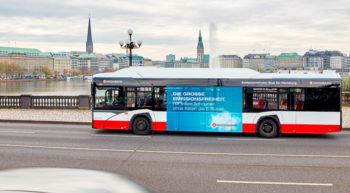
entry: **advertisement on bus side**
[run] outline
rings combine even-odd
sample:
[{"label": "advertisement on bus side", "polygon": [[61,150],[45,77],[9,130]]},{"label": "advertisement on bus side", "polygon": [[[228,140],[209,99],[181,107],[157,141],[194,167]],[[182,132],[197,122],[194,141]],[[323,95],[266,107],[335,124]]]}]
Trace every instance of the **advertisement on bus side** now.
[{"label": "advertisement on bus side", "polygon": [[242,87],[181,87],[171,86],[167,88],[167,130],[172,131],[188,131],[211,132],[233,132],[242,133]]}]

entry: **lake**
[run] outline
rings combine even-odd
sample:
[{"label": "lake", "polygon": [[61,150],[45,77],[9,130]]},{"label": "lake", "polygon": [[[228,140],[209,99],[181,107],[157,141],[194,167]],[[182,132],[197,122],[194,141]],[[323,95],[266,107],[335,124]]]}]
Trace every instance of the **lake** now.
[{"label": "lake", "polygon": [[7,82],[0,82],[0,95],[4,96],[11,95],[11,96],[15,95],[30,94],[34,96],[47,95],[69,96],[86,95],[90,95],[90,90],[91,80],[72,80],[68,81],[64,80],[48,80],[44,81],[29,81]]}]

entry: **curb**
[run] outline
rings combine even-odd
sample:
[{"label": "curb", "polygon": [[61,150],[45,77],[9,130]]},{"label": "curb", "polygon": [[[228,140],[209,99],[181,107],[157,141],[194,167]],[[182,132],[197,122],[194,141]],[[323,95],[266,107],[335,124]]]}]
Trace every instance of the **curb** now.
[{"label": "curb", "polygon": [[59,121],[45,121],[29,120],[8,120],[0,119],[0,122],[17,123],[30,123],[47,124],[59,124],[76,125],[91,125],[91,122],[75,122]]}]

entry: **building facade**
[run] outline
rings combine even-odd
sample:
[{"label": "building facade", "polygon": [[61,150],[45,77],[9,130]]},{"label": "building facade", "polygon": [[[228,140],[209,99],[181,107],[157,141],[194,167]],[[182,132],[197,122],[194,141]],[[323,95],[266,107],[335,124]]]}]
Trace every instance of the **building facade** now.
[{"label": "building facade", "polygon": [[147,58],[147,60],[145,57],[145,62],[144,66],[153,66],[153,64],[152,60]]},{"label": "building facade", "polygon": [[234,55],[221,55],[220,54],[219,59],[220,68],[242,68],[242,58],[238,57],[240,56]]},{"label": "building facade", "polygon": [[278,56],[277,57],[275,61],[275,68],[282,69],[298,69],[303,68],[303,57],[296,53],[283,53]]},{"label": "building facade", "polygon": [[[136,55],[132,55],[132,66],[144,66],[145,62],[145,61],[144,57]],[[127,56],[127,62],[128,66],[130,66],[129,63],[129,56]]]},{"label": "building facade", "polygon": [[244,55],[243,62],[243,68],[260,69],[265,68],[265,58],[270,54],[249,54],[245,56]]},{"label": "building facade", "polygon": [[200,68],[201,66],[201,62],[200,64],[197,60],[197,58],[193,58],[183,57],[185,58],[181,58],[179,61],[175,61],[174,68]]},{"label": "building facade", "polygon": [[166,56],[165,68],[174,68],[174,64],[176,59],[176,56],[174,54],[170,54]]},{"label": "building facade", "polygon": [[51,54],[52,53],[44,52],[39,51],[41,50],[36,49],[22,48],[4,47],[0,47],[0,61],[5,61],[19,65],[24,69],[24,73],[27,74],[31,74],[34,69],[35,66],[39,67],[40,69],[46,66],[49,69],[53,72],[54,70],[54,60]]},{"label": "building facade", "polygon": [[275,67],[275,64],[276,56],[268,55],[265,57],[265,67],[264,67],[266,71],[272,71],[270,72],[274,71]]},{"label": "building facade", "polygon": [[304,54],[303,63],[304,70],[305,69],[314,69],[312,70],[323,69],[325,67],[324,62],[324,52],[320,52],[316,50],[310,50]]},{"label": "building facade", "polygon": [[108,72],[112,70],[113,70],[113,59],[110,58],[103,54],[95,54],[97,60],[98,72]]},{"label": "building facade", "polygon": [[54,61],[53,68],[54,74],[62,75],[66,73],[70,73],[68,72],[71,71],[72,67],[72,60],[67,53],[51,53],[51,54],[53,58],[53,63]]},{"label": "building facade", "polygon": [[330,68],[332,69],[339,70],[343,68],[344,66],[344,56],[330,56]]}]

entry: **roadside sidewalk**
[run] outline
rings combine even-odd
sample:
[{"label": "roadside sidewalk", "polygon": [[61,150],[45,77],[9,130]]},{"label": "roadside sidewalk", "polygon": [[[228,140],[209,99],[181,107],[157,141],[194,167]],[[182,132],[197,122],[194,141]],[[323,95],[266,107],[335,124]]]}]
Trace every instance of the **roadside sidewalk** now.
[{"label": "roadside sidewalk", "polygon": [[[64,110],[56,109],[52,110],[44,109],[0,109],[0,121],[23,122],[43,122],[62,123],[85,124],[91,124],[92,119],[92,115],[90,110]],[[343,129],[350,129],[350,107],[343,107]]]},{"label": "roadside sidewalk", "polygon": [[343,129],[347,129],[350,130],[350,107],[344,107],[342,108],[343,112],[342,117]]},{"label": "roadside sidewalk", "polygon": [[90,110],[69,110],[53,109],[55,110],[49,109],[0,109],[0,121],[9,121],[14,122],[18,121],[19,122],[45,122],[62,123],[85,124],[91,124],[92,119],[92,115]]}]

